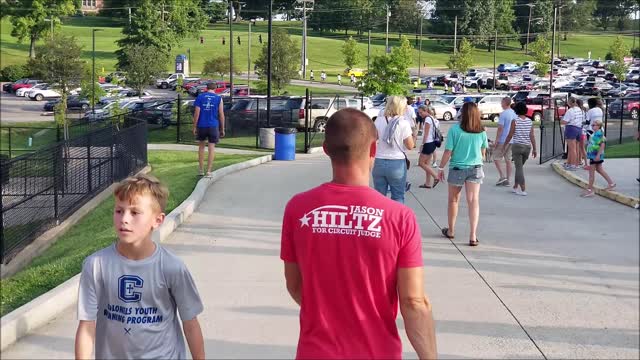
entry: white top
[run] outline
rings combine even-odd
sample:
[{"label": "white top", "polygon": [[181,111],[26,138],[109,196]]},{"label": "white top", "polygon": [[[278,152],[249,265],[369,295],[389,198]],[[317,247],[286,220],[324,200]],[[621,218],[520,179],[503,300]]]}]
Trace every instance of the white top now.
[{"label": "white top", "polygon": [[409,122],[412,128],[415,128],[416,126],[416,116],[415,111],[413,107],[408,105],[405,111],[405,115],[404,116]]},{"label": "white top", "polygon": [[572,107],[567,111],[563,117],[563,121],[567,122],[567,126],[568,125],[579,127],[582,128],[582,127],[584,120],[584,111],[577,106],[573,106],[575,107]]},{"label": "white top", "polygon": [[[385,116],[380,116],[376,118],[375,125],[378,132],[378,145],[376,154],[376,158],[383,159],[390,159],[392,160],[405,159],[404,151],[408,151],[404,145],[404,139],[408,138],[412,136],[412,130],[409,122],[403,117],[400,120],[394,134],[394,138],[391,144],[388,144],[382,140],[387,126],[387,122]],[[389,118],[389,124],[393,119]]]},{"label": "white top", "polygon": [[597,120],[603,120],[603,112],[601,108],[599,107],[595,107],[593,108],[588,110],[586,114],[586,120],[590,123],[584,127],[586,130],[593,131],[592,126],[593,123]]},{"label": "white top", "polygon": [[518,117],[514,119],[511,126],[515,126],[514,134],[510,143],[512,144],[516,144],[531,145],[531,139],[530,134],[532,127],[533,123],[530,119],[526,117],[523,119],[518,116]]},{"label": "white top", "polygon": [[434,127],[435,125],[435,128],[439,128],[439,121],[428,115],[425,119],[425,130],[426,128],[426,124],[430,124],[430,128],[428,132],[424,134],[425,138],[424,139],[424,143],[429,143],[434,141],[434,131],[435,133]]}]

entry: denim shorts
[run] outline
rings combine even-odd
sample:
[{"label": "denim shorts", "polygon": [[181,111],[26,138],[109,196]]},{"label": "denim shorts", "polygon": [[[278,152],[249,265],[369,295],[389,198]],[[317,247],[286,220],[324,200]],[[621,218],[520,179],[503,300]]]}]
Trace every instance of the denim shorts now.
[{"label": "denim shorts", "polygon": [[448,173],[447,182],[451,185],[458,186],[462,187],[466,182],[470,182],[479,184],[483,183],[484,174],[483,170],[482,165],[476,165],[473,167],[462,169],[455,167],[450,168]]},{"label": "denim shorts", "polygon": [[565,133],[564,133],[566,141],[567,140],[574,140],[579,141],[582,135],[582,130],[580,127],[569,125],[568,124],[565,128]]}]

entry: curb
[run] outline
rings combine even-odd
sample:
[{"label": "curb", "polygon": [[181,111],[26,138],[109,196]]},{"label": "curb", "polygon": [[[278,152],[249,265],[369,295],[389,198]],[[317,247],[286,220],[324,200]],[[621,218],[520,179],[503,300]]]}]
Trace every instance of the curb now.
[{"label": "curb", "polygon": [[[601,188],[594,187],[594,192],[599,195],[622,204],[633,208],[638,209],[640,205],[640,199],[636,198],[614,191],[608,190]],[[555,162],[551,164],[551,165],[555,172],[557,173],[568,181],[582,188],[587,188],[588,183],[584,180],[570,172],[562,168],[561,164],[559,162]]]},{"label": "curb", "polygon": [[[0,352],[32,331],[55,319],[60,313],[76,303],[80,274],[78,274],[60,285],[8,314],[0,318]],[[267,155],[239,163],[214,171],[211,177],[200,179],[190,196],[169,214],[165,218],[163,224],[151,234],[153,240],[161,243],[181,224],[191,215],[201,202],[209,186],[226,175],[271,161],[273,155]]]}]

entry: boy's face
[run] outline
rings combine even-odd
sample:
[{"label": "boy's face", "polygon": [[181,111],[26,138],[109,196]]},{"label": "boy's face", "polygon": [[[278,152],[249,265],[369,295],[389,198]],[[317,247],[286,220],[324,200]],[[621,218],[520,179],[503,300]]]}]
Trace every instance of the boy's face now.
[{"label": "boy's face", "polygon": [[135,244],[143,241],[149,237],[153,230],[159,226],[164,220],[165,214],[157,210],[157,206],[152,196],[145,194],[135,196],[130,201],[116,198],[113,218],[115,230],[120,241],[126,244]]}]

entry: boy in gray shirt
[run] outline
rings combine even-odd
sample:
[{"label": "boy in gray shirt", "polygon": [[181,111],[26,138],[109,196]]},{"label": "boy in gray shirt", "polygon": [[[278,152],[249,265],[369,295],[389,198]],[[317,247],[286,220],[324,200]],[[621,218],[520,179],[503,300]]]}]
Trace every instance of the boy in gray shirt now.
[{"label": "boy in gray shirt", "polygon": [[75,354],[78,359],[90,358],[95,346],[95,359],[187,359],[186,350],[178,315],[182,321],[184,331],[193,359],[204,359],[204,344],[202,332],[197,317],[204,309],[192,277],[185,265],[180,259],[151,240],[151,234],[162,222],[165,216],[163,212],[168,198],[168,191],[156,178],[146,175],[139,175],[122,181],[115,190],[114,226],[119,239],[116,243],[89,256],[83,263],[78,299],[78,315],[79,323],[76,335]]}]

